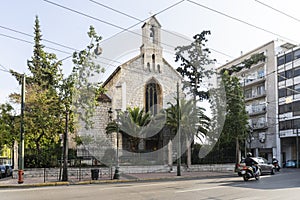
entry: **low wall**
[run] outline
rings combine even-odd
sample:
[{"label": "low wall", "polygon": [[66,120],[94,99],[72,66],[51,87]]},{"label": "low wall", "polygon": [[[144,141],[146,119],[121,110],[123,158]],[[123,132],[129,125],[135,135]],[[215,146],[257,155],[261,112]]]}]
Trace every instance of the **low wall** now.
[{"label": "low wall", "polygon": [[[125,174],[142,173],[148,173],[169,172],[171,171],[176,172],[177,168],[176,164],[171,168],[166,165],[154,165],[152,166],[120,166],[120,172]],[[188,169],[185,165],[181,166],[182,171],[193,172],[206,171],[210,171],[227,172],[234,171],[235,163],[230,163],[228,164],[209,164],[193,165]],[[114,170],[114,168],[100,167],[86,168],[78,168],[68,167],[68,175],[76,177],[81,176],[86,176],[91,177],[91,169],[99,169],[100,173],[100,176],[110,176]],[[48,177],[58,178],[61,172],[59,168],[34,168],[30,169],[24,169],[24,177],[42,177],[46,175]],[[15,170],[13,176],[16,177],[18,172],[19,171]]]}]

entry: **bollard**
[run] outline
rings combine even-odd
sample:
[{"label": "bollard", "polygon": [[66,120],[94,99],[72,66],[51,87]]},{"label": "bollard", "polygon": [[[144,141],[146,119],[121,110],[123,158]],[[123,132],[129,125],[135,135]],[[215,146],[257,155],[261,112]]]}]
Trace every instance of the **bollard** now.
[{"label": "bollard", "polygon": [[22,170],[18,170],[18,184],[22,184],[24,182],[23,179],[24,171]]}]

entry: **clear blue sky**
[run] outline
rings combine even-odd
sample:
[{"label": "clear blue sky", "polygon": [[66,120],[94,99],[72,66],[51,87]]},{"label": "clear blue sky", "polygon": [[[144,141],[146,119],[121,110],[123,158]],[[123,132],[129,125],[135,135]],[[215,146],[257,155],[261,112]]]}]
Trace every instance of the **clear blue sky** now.
[{"label": "clear blue sky", "polygon": [[[230,60],[240,55],[241,51],[245,53],[272,40],[281,39],[289,39],[298,44],[300,40],[300,22],[275,11],[254,0],[194,0],[198,5],[186,0],[156,16],[164,30],[175,32],[189,38],[205,30],[210,30],[211,34],[208,38],[208,47],[217,51],[212,51],[211,57],[218,60],[217,65],[225,64],[226,60]],[[32,35],[35,15],[39,16],[43,38],[76,49],[83,49],[89,43],[86,33],[90,25],[94,26],[99,35],[106,39],[122,30],[117,27],[127,28],[138,23],[138,21],[98,5],[88,0],[48,0],[114,25],[109,25],[96,20],[85,17],[41,0],[12,0],[1,2],[0,23],[0,64],[6,68],[28,74],[27,61],[32,55],[33,45],[28,43],[6,37],[2,34],[31,42],[33,42],[33,38],[1,28],[5,27]],[[100,3],[139,19],[143,20],[160,11],[181,0],[153,0],[149,1],[143,0],[94,0]],[[292,0],[281,1],[277,0],[260,0],[264,3],[300,20],[300,2]],[[8,73],[0,71],[0,103],[6,102],[9,94],[13,92],[20,92],[20,87],[14,78]],[[117,36],[106,41],[107,45],[103,48],[103,52],[110,52],[129,44],[121,41]],[[216,10],[237,19],[274,33],[269,33],[245,24],[216,12]],[[47,46],[71,53],[72,50],[44,42],[42,43]],[[73,67],[69,59],[64,62],[63,68],[66,74]],[[49,49],[45,50],[56,53],[59,59],[66,58],[69,54],[56,51]],[[129,30],[141,29],[141,23]],[[138,42],[141,38],[137,35],[131,34]],[[115,54],[109,59],[117,59],[119,55]],[[136,50],[141,45],[137,43]],[[125,49],[130,53],[130,48]]]}]

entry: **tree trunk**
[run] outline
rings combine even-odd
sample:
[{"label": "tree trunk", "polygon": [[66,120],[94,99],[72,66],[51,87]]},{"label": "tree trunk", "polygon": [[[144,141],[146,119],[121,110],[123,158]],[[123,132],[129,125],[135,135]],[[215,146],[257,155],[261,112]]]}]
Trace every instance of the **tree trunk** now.
[{"label": "tree trunk", "polygon": [[237,136],[236,139],[236,158],[235,171],[237,171],[238,165],[240,160],[239,151],[239,141]]},{"label": "tree trunk", "polygon": [[187,152],[187,167],[190,168],[191,166],[191,145],[189,140],[187,136],[186,138],[186,142]]}]

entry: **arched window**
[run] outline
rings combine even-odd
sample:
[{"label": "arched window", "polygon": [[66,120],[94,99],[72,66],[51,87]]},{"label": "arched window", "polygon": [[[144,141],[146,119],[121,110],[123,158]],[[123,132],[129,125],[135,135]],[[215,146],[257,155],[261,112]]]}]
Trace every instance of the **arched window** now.
[{"label": "arched window", "polygon": [[161,73],[160,65],[158,63],[157,68],[158,72]]},{"label": "arched window", "polygon": [[155,39],[155,30],[153,24],[150,28],[150,41],[154,43]]},{"label": "arched window", "polygon": [[149,111],[150,112],[154,115],[156,115],[158,113],[160,105],[161,94],[161,90],[159,84],[158,84],[154,81],[152,81],[146,85],[145,100],[146,103],[145,110],[147,112]]},{"label": "arched window", "polygon": [[152,66],[154,72],[155,70],[155,54],[152,54]]},{"label": "arched window", "polygon": [[147,65],[147,69],[150,71],[151,71],[150,67],[150,63],[148,61]]}]

